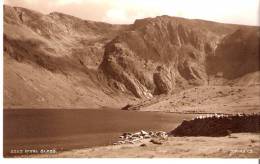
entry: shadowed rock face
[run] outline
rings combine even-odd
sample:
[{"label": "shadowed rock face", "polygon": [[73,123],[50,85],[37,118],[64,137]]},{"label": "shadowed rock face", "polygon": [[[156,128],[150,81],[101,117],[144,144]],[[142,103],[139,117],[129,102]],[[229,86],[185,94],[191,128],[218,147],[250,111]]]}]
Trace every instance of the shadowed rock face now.
[{"label": "shadowed rock face", "polygon": [[260,41],[259,43],[260,37],[260,29],[254,28],[241,28],[234,32],[228,35],[221,41],[216,50],[215,55],[213,58],[212,65],[214,69],[220,72],[223,72],[223,75],[225,78],[232,79],[240,77],[248,73],[259,71],[260,61],[259,55]]},{"label": "shadowed rock face", "polygon": [[[84,20],[64,14],[55,12],[45,15],[41,13],[23,8],[4,6],[4,85],[5,107],[93,107],[97,108],[105,106],[127,104],[133,97],[142,98],[150,98],[156,95],[171,93],[178,89],[196,85],[203,85],[207,79],[209,74],[214,74],[222,71],[226,78],[234,78],[259,70],[259,52],[259,45],[257,41],[259,37],[257,28],[223,24],[199,20],[191,20],[180,18],[164,16],[136,20],[134,24],[128,25],[113,25],[105,23]],[[28,94],[27,98],[22,93]]]}]

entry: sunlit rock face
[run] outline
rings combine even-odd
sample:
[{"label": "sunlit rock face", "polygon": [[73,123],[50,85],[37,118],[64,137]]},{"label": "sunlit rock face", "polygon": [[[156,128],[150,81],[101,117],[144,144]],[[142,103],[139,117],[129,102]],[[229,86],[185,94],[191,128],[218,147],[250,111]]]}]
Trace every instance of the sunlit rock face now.
[{"label": "sunlit rock face", "polygon": [[171,93],[172,90],[174,86],[174,78],[171,73],[171,72],[167,70],[167,69],[162,66],[158,66],[156,69],[156,71],[153,75],[153,80],[156,86],[154,94],[159,94],[157,95],[163,94],[167,94]]},{"label": "sunlit rock face", "polygon": [[[191,20],[166,16],[142,19],[136,21],[129,29],[124,31],[120,34],[112,41],[106,45],[105,51],[105,56],[102,63],[103,67],[99,67],[111,78],[119,81],[129,89],[132,93],[138,97],[147,97],[139,93],[139,91],[155,95],[171,93],[175,89],[180,87],[184,88],[191,85],[202,85],[207,84],[208,76],[217,74],[217,72],[222,72],[226,75],[226,71],[222,70],[226,64],[223,62],[217,64],[213,62],[218,60],[220,51],[225,44],[228,37],[240,29],[240,26],[234,25],[228,25],[198,20]],[[130,80],[123,80],[120,78],[123,74],[128,76],[136,82],[129,83]],[[257,55],[246,56],[252,62]],[[250,31],[250,28],[245,27],[245,31]],[[118,71],[110,67],[117,67]],[[141,88],[138,92],[134,88]],[[233,52],[228,54],[233,57]],[[233,61],[227,60],[228,64]],[[256,61],[254,64],[259,65]],[[245,71],[241,75],[247,73]],[[242,67],[247,67],[246,64]],[[255,69],[247,71],[249,72]],[[254,45],[252,48],[255,49]],[[256,31],[251,33],[256,33]],[[227,48],[232,48],[228,46]]]}]

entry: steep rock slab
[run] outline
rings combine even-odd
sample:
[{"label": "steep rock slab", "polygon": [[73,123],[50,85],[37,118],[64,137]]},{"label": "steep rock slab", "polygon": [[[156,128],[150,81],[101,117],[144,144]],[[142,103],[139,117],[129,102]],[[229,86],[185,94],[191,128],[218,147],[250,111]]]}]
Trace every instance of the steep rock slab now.
[{"label": "steep rock slab", "polygon": [[[105,49],[105,55],[100,68],[104,71],[109,79],[115,80],[125,85],[127,89],[137,97],[146,97],[147,92],[154,95],[159,94],[171,93],[176,88],[184,88],[189,85],[201,85],[205,83],[207,78],[206,56],[213,55],[220,40],[227,34],[236,30],[238,26],[226,25],[217,23],[198,20],[191,20],[165,16],[138,20],[127,30],[123,32],[107,45]],[[157,68],[161,66],[170,73],[159,73]],[[122,78],[126,76],[127,74],[128,78]],[[136,88],[140,88],[137,92]]]},{"label": "steep rock slab", "polygon": [[104,59],[100,67],[102,70],[109,78],[114,79],[125,86],[133,95],[139,98],[151,98],[152,96],[151,92],[146,88],[144,82],[141,81],[145,79],[145,78],[143,73],[138,70],[134,65],[135,65],[135,61],[131,58],[133,55],[131,51],[128,48],[121,44],[111,44],[107,45],[105,53]]}]

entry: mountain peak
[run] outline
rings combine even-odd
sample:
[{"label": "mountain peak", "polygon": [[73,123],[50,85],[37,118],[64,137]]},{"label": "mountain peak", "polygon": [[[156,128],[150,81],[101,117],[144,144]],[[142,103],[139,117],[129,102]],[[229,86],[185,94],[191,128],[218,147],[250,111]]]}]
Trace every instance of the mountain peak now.
[{"label": "mountain peak", "polygon": [[[171,94],[176,90],[199,85],[205,85],[209,76],[214,76],[217,72],[222,72],[223,76],[229,80],[259,70],[257,42],[258,37],[257,28],[198,20],[194,20],[163,15],[152,18],[137,19],[132,25],[115,25],[99,22],[89,21],[58,12],[53,12],[46,15],[27,9],[4,5],[4,55],[8,63],[5,69],[11,77],[4,84],[11,84],[6,88],[6,92],[13,97],[5,96],[7,105],[26,105],[31,99],[22,98],[16,91],[21,90],[34,98],[34,102],[29,103],[33,105],[68,106],[75,104],[82,107],[90,104],[94,106],[105,106],[110,100],[113,105],[120,104],[118,100],[126,100],[130,101],[129,97],[149,98],[162,94]],[[43,95],[64,95],[64,97],[55,100],[50,97],[44,97]],[[19,85],[13,85],[12,79],[18,80]],[[33,83],[20,79],[30,79],[37,82]],[[102,97],[102,100],[94,99],[91,97]],[[46,85],[50,87],[41,87]]]}]

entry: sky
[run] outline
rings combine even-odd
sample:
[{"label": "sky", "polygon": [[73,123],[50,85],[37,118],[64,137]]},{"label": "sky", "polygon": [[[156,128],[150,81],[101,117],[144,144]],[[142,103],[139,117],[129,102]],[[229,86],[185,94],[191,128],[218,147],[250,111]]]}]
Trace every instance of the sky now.
[{"label": "sky", "polygon": [[153,17],[163,15],[175,16],[193,19],[201,19],[227,23],[251,25],[260,25],[259,20],[259,6],[260,0],[5,0],[4,4],[23,7],[39,11],[45,14],[55,11],[64,13],[88,20],[101,21],[116,24],[128,24],[133,23],[135,19],[139,19],[147,17]]}]

